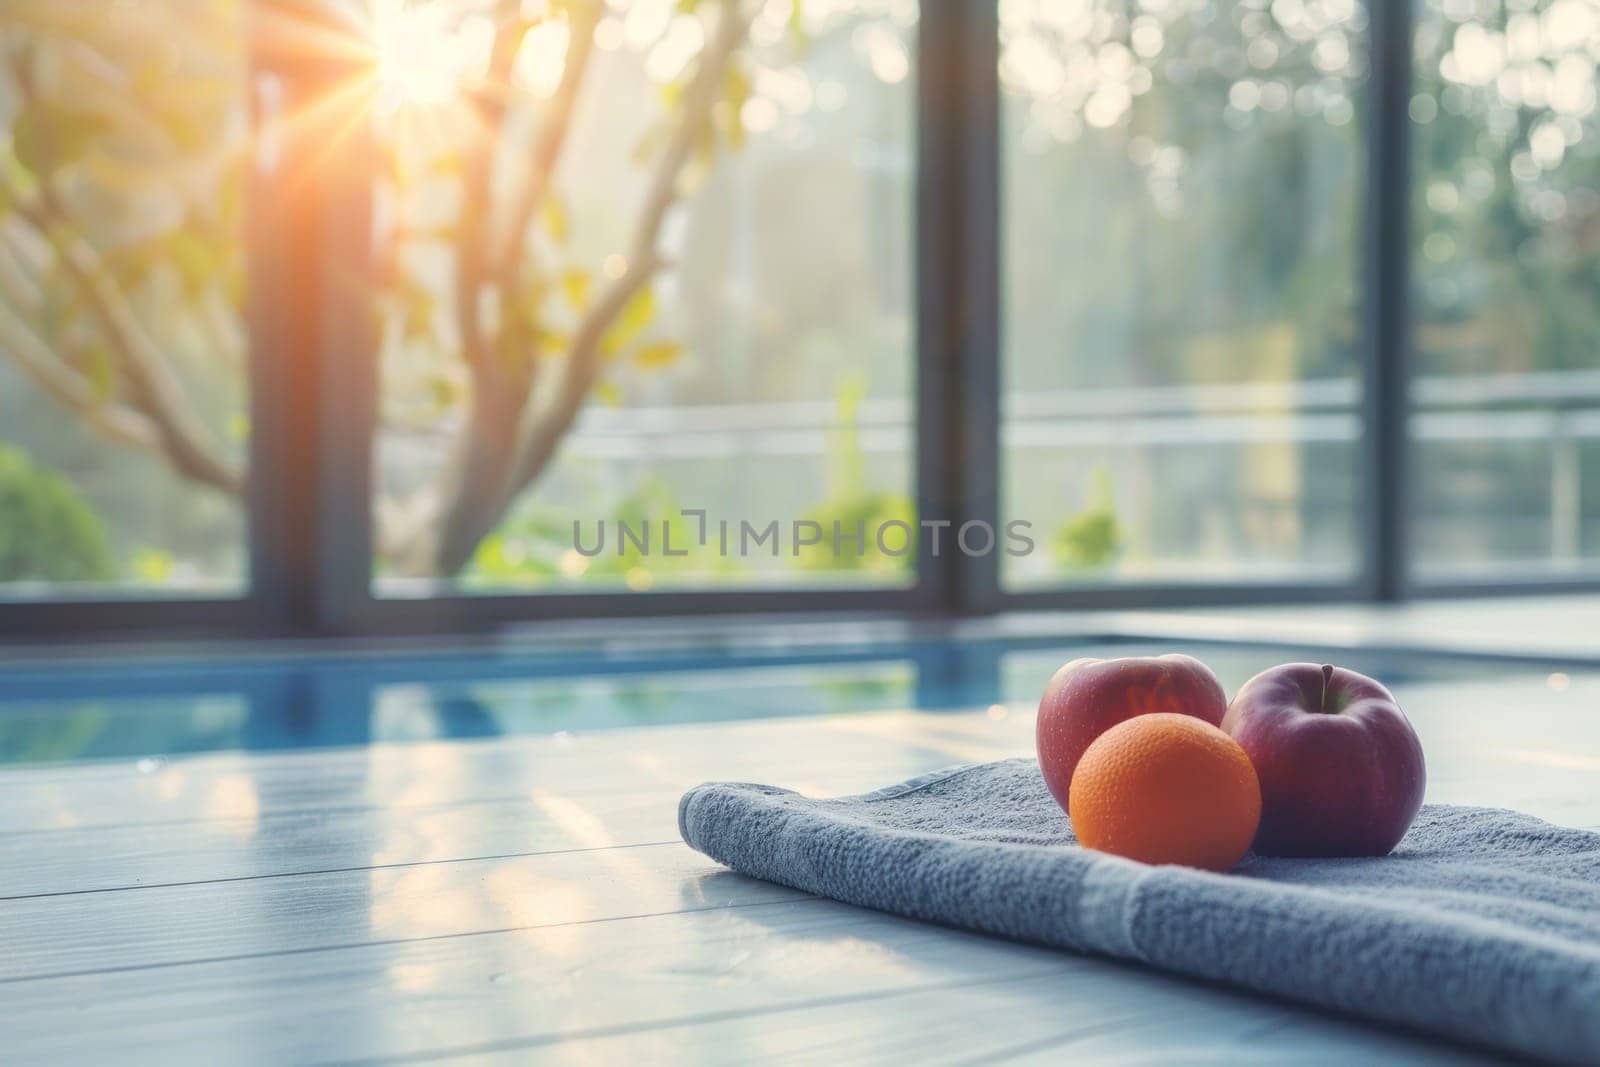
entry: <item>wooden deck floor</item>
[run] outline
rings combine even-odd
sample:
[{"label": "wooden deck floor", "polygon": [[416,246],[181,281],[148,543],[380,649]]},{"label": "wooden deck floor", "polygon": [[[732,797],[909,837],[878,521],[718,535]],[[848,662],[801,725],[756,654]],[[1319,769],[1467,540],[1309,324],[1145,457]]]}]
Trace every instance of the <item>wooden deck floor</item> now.
[{"label": "wooden deck floor", "polygon": [[[681,790],[705,779],[765,780],[820,794],[861,791],[948,764],[1030,753],[1032,713],[1016,708],[941,715],[908,712],[280,754],[72,765],[0,772],[0,1055],[9,1062],[355,1062],[463,1059],[473,1062],[930,1062],[1355,1062],[1484,1062],[1466,1051],[1131,967],[991,940],[850,908],[724,872],[677,841],[674,810]],[[1577,679],[1559,692],[1524,673],[1503,685],[1424,684],[1401,693],[1430,753],[1430,800],[1510,805],[1571,825],[1600,825],[1600,684]]]}]

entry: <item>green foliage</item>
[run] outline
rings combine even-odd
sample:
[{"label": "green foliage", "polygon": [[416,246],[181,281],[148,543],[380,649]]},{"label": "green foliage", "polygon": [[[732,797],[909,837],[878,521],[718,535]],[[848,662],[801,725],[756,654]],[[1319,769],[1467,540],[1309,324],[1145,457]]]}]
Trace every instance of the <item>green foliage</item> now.
[{"label": "green foliage", "polygon": [[[573,512],[548,510],[532,503],[482,541],[463,578],[467,583],[490,587],[510,584],[540,586],[563,579],[605,582],[609,580],[639,590],[650,589],[661,575],[692,574],[701,579],[707,575],[740,573],[744,566],[737,558],[720,556],[713,536],[705,547],[696,543],[697,520],[683,516],[680,504],[663,481],[650,477],[612,504],[587,510],[582,516],[584,544],[591,545],[596,536],[595,523],[603,518],[606,523],[605,550],[589,558],[577,552],[573,542]],[[617,524],[625,524],[637,534],[649,528],[649,553],[643,553],[634,543],[618,536]],[[661,539],[663,523],[671,523],[673,556],[665,555]],[[688,549],[686,556],[675,554],[681,549]]]},{"label": "green foliage", "polygon": [[1063,524],[1057,531],[1053,544],[1055,558],[1064,569],[1077,572],[1107,569],[1119,558],[1125,547],[1125,532],[1116,510],[1110,472],[1104,466],[1096,468],[1088,506]]},{"label": "green foliage", "polygon": [[[245,266],[240,234],[244,221],[243,189],[250,155],[242,149],[242,95],[239,78],[246,68],[241,6],[234,0],[205,4],[113,5],[102,11],[42,0],[10,0],[0,17],[0,30],[11,47],[16,107],[0,125],[1,163],[26,194],[51,185],[60,204],[59,239],[84,240],[95,249],[116,288],[132,298],[154,277],[171,278],[190,305],[213,292],[221,293],[232,310],[241,306]],[[159,321],[153,316],[144,326],[155,331],[185,318],[186,307],[170,307]]]},{"label": "green foliage", "polygon": [[637,340],[654,319],[657,311],[657,303],[653,287],[647,285],[639,290],[624,306],[602,343],[602,352],[609,356],[614,355]]},{"label": "green foliage", "polygon": [[35,467],[26,454],[16,448],[0,448],[0,581],[88,582],[114,579],[116,569],[104,522],[63,476]]},{"label": "green foliage", "polygon": [[42,179],[81,159],[110,127],[108,120],[101,115],[73,104],[37,101],[24,105],[13,120],[11,133],[14,152],[19,163],[36,178]]},{"label": "green foliage", "polygon": [[[183,564],[162,551],[167,581],[191,573],[230,574],[237,558],[237,512],[225,506],[209,472],[242,465],[247,428],[243,306],[246,270],[244,185],[255,162],[248,149],[245,10],[239,1],[84,5],[47,0],[0,2],[0,37],[5,43],[4,107],[0,107],[0,182],[15,201],[5,222],[13,274],[5,302],[17,330],[33,334],[82,385],[85,402],[56,404],[55,393],[8,386],[0,410],[5,439],[36,458],[66,456],[95,470],[97,514],[62,479],[32,466],[23,451],[0,450],[0,581],[65,582],[150,580],[152,552],[129,559],[108,546],[108,523],[121,544],[178,542]],[[119,435],[103,436],[83,417],[101,405],[122,407],[185,427],[183,449],[163,432],[151,456]],[[191,454],[204,454],[215,463],[188,463]],[[164,461],[178,479],[151,470]],[[138,369],[146,360],[163,364],[151,372]]]},{"label": "green foliage", "polygon": [[740,151],[745,147],[747,135],[741,114],[742,109],[752,94],[752,79],[750,73],[738,61],[731,62],[725,74],[723,99],[713,108],[713,119],[731,151]]},{"label": "green foliage", "polygon": [[[912,502],[903,495],[884,491],[863,491],[858,494],[832,500],[806,514],[805,518],[818,524],[822,531],[820,544],[803,548],[794,562],[802,570],[896,573],[910,569],[915,556],[916,513]],[[904,523],[912,532],[906,551],[893,555],[881,552],[877,544],[877,532],[889,522]],[[898,553],[906,535],[901,529],[893,528],[884,534],[885,544]],[[859,553],[852,538],[864,531],[863,544]],[[833,544],[834,522],[839,526],[840,544]]]},{"label": "green foliage", "polygon": [[[917,518],[914,502],[904,495],[868,486],[858,430],[859,409],[869,390],[866,375],[858,373],[845,378],[838,397],[838,424],[829,444],[829,494],[825,501],[803,517],[822,527],[822,543],[802,549],[794,562],[799,569],[818,571],[859,571],[891,574],[910,570],[915,559]],[[877,534],[883,525],[892,522],[904,523],[914,533],[906,551],[894,556],[878,549]],[[889,548],[899,551],[904,535],[901,530],[892,529],[883,536]],[[865,530],[860,552],[854,542],[842,542]],[[833,542],[833,530],[837,521],[842,547]]]},{"label": "green foliage", "polygon": [[[1591,193],[1600,172],[1587,146],[1595,134],[1591,108],[1581,124],[1576,115],[1525,101],[1520,108],[1508,108],[1494,81],[1472,87],[1450,82],[1442,67],[1453,35],[1446,22],[1425,37],[1436,48],[1417,57],[1416,90],[1422,100],[1452,101],[1417,129],[1412,198],[1420,245],[1411,263],[1418,292],[1416,370],[1422,374],[1499,374],[1531,370],[1591,370],[1600,332],[1593,293],[1600,274],[1600,204]],[[1531,142],[1559,129],[1569,148],[1541,165],[1532,166]],[[1571,62],[1560,54],[1566,47],[1547,39],[1529,70]]]},{"label": "green foliage", "polygon": [[669,366],[681,359],[685,348],[680,342],[662,341],[642,345],[633,353],[632,360],[636,366],[648,368],[659,368]]},{"label": "green foliage", "polygon": [[472,561],[462,576],[464,583],[489,587],[510,584],[541,585],[559,575],[559,553],[554,531],[535,519],[505,521],[500,529],[480,541]]},{"label": "green foliage", "polygon": [[177,562],[171,553],[160,549],[147,548],[135,552],[129,562],[128,571],[138,582],[149,585],[160,585],[170,583],[173,579]]}]

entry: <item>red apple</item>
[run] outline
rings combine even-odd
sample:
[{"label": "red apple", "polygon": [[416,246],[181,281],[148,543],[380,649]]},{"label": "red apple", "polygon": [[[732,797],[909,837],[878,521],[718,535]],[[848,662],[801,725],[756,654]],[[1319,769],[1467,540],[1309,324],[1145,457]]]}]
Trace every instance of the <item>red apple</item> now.
[{"label": "red apple", "polygon": [[1262,818],[1252,849],[1260,854],[1281,856],[1379,856],[1388,854],[1402,838],[1422,804],[1426,774],[1421,742],[1390,692],[1377,681],[1352,671],[1313,663],[1292,663],[1270,668],[1246,682],[1231,703],[1221,726],[1246,750],[1256,769],[1262,793]]},{"label": "red apple", "polygon": [[1173,654],[1156,657],[1132,657],[1103,660],[1089,658],[1074,660],[1058,670],[1047,685],[1039,706],[1036,730],[1037,755],[1045,782],[1062,809],[1067,810],[1071,778],[1084,751],[1106,730],[1135,716],[1151,713],[1175,713],[1193,716],[1216,726],[1221,724],[1227,705],[1226,692],[1207,666],[1190,656]]}]

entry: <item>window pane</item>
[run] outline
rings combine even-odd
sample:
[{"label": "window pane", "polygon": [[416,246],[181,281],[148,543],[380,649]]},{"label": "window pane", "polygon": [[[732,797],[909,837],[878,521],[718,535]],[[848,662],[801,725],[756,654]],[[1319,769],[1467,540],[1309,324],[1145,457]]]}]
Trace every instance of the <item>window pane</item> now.
[{"label": "window pane", "polygon": [[[917,7],[907,0],[808,5],[765,4],[747,31],[723,36],[720,4],[643,0],[609,8],[562,4],[515,40],[458,4],[460,17],[424,16],[425,7],[376,27],[398,73],[378,87],[379,136],[391,166],[378,194],[384,337],[376,557],[380,593],[422,595],[446,578],[470,589],[617,591],[714,586],[909,583],[911,556],[877,552],[870,532],[891,519],[912,522],[910,228],[913,181],[911,54]],[[795,522],[819,524],[825,544],[794,556]],[[829,545],[835,520],[846,538],[867,525],[867,551]],[[512,91],[460,95],[461,83],[499,84],[504,61]],[[649,535],[648,550],[618,537],[618,519]],[[755,541],[776,520],[778,543]],[[671,556],[662,542],[662,521],[671,520]]]},{"label": "window pane", "polygon": [[1036,551],[1007,559],[1002,580],[1012,588],[1086,582],[1347,579],[1355,569],[1359,382],[1358,267],[1366,13],[1351,0],[1296,3],[1134,4],[1008,0],[1001,5],[1004,269],[1003,513],[1032,524]]},{"label": "window pane", "polygon": [[1595,64],[1600,55],[1600,4],[1589,0],[1515,3],[1426,1],[1418,15],[1413,123],[1414,441],[1417,493],[1412,550],[1418,577],[1522,577],[1593,572],[1600,560],[1600,162],[1600,124],[1596,118]]},{"label": "window pane", "polygon": [[0,7],[0,29],[8,61],[0,73],[0,597],[23,598],[139,587],[166,595],[236,591],[244,584],[243,468],[246,437],[243,249],[240,244],[246,67],[238,6],[199,0],[145,0],[141,5],[10,0]]}]

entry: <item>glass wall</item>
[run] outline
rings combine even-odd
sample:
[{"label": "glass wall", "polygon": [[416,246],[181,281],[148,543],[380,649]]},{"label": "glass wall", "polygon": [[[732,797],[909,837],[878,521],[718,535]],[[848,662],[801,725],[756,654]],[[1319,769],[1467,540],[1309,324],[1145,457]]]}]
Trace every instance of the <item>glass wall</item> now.
[{"label": "glass wall", "polygon": [[[636,0],[624,5],[542,5],[530,24],[497,28],[467,6],[435,26],[422,6],[377,27],[403,68],[375,104],[387,171],[377,193],[384,332],[375,518],[377,591],[417,596],[437,589],[611,591],[718,587],[910,584],[912,556],[880,553],[870,532],[889,520],[913,521],[912,375],[913,0],[758,5],[730,17],[732,5]],[[417,34],[416,52],[459,56],[436,100],[409,72],[407,34]],[[833,522],[847,538],[866,523],[866,546],[831,547]]]},{"label": "glass wall", "polygon": [[1006,0],[1000,5],[1003,109],[1003,513],[1032,523],[1040,550],[1008,561],[1002,581],[1013,590],[1084,583],[1350,580],[1357,568],[1360,243],[1366,13],[1351,0],[1147,4],[1110,0]]},{"label": "glass wall", "polygon": [[134,589],[161,596],[239,592],[245,584],[244,456],[247,437],[242,224],[246,67],[240,5],[202,0],[147,0],[137,5],[11,0],[0,6],[0,569],[0,599],[32,599]]},{"label": "glass wall", "polygon": [[1416,487],[1411,548],[1415,574],[1421,579],[1534,577],[1600,573],[1600,124],[1596,117],[1596,63],[1600,61],[1600,4],[1590,0],[1427,0],[1418,10],[1411,119],[1413,124],[1414,442]]},{"label": "glass wall", "polygon": [[[923,21],[915,0],[12,0],[0,6],[0,601],[233,597],[295,586],[233,608],[338,621],[424,618],[392,600],[508,592],[501,615],[538,614],[538,594],[623,594],[605,610],[632,610],[631,593],[765,591],[757,606],[784,609],[783,591],[858,589],[872,602],[912,604],[919,550],[888,552],[873,533],[916,522],[917,483],[988,493],[933,465],[962,430],[917,413],[917,159],[943,190],[989,136],[980,110],[954,109],[968,143],[917,145],[918,107],[949,106],[948,85],[917,85],[918,32],[929,28],[939,69],[968,76],[944,39],[989,17],[983,3]],[[1409,185],[1367,190],[1368,136],[1370,9],[1353,0],[998,0],[1001,186],[944,208],[962,228],[998,193],[1001,231],[963,234],[978,263],[1000,250],[999,520],[1027,524],[1029,552],[1000,552],[999,594],[1105,587],[1318,585],[1355,594],[1368,567],[1363,428],[1364,228],[1376,205],[1410,204],[1410,463],[1405,466],[1411,579],[1430,583],[1600,576],[1600,0],[1413,0],[1410,131]],[[253,321],[297,326],[250,351],[245,217],[253,165],[296,207],[365,198],[343,221],[297,214],[310,233],[259,252],[263,291],[321,255],[294,298],[261,292]],[[265,371],[258,450],[318,451],[315,461],[267,463],[305,522],[246,545],[251,358]],[[988,360],[989,302],[976,292],[962,338],[922,337],[923,352]],[[331,176],[313,119],[375,156]],[[378,363],[377,422],[367,437],[365,389],[343,425],[335,384],[360,382]],[[949,608],[972,570],[926,592]],[[993,415],[974,394],[953,407],[979,426]],[[372,484],[340,496],[369,458]],[[372,351],[351,340],[374,322]]]}]

